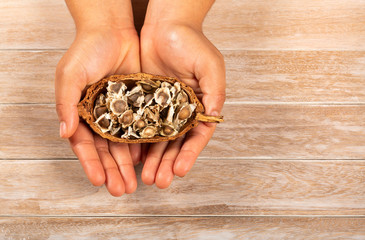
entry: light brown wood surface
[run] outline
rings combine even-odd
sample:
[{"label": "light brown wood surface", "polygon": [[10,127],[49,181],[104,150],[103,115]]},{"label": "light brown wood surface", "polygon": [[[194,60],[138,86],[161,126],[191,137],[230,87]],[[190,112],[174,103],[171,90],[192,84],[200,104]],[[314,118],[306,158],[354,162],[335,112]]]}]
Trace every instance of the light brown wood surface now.
[{"label": "light brown wood surface", "polygon": [[[55,66],[72,42],[75,32],[73,21],[64,2],[57,0],[2,0],[0,4],[0,239],[232,239],[365,239],[365,0],[279,0],[275,1],[255,0],[217,0],[204,22],[204,32],[224,55],[227,69],[227,99],[223,112],[226,122],[218,125],[215,134],[188,175],[183,178],[176,177],[170,187],[164,190],[145,185],[140,181],[141,165],[136,168],[139,181],[136,193],[119,198],[111,197],[104,187],[94,187],[88,181],[67,142],[58,137],[58,123],[54,102],[54,80]],[[133,0],[136,14],[146,7],[146,0]],[[136,22],[139,28],[144,20],[136,15]]]},{"label": "light brown wood surface", "polygon": [[[276,50],[280,49],[331,50],[365,50],[365,5],[362,0],[324,0],[320,1],[312,0],[308,1],[296,0],[278,0],[274,2],[269,2],[265,0],[218,0],[214,5],[208,15],[204,24],[204,30],[207,36],[216,44],[219,49],[269,49]],[[0,49],[67,49],[74,38],[74,29],[73,22],[63,1],[51,0],[6,0],[0,2],[0,14],[2,20],[0,28],[0,35],[4,37],[0,43]]]},{"label": "light brown wood surface", "polygon": [[[364,226],[365,222],[365,218],[304,218],[294,217],[290,218],[282,217],[236,217],[232,218],[222,217],[190,217],[138,218],[133,217],[123,218],[72,218],[68,217],[62,218],[45,218],[29,217],[24,219],[18,218],[0,219],[0,237],[4,238],[29,239],[39,240],[64,237],[64,239],[93,239],[97,238],[104,239],[154,239],[158,240],[173,239],[222,239],[226,240],[249,239],[259,240],[266,239],[301,239],[305,240],[324,239],[336,240],[351,239],[363,239],[365,236]],[[29,233],[32,233],[32,237],[29,237]]]},{"label": "light brown wood surface", "polygon": [[[163,190],[145,185],[140,181],[138,189],[136,193],[119,198],[109,196],[105,187],[93,187],[82,173],[82,169],[77,160],[4,160],[0,162],[0,190],[1,194],[0,199],[0,216],[22,216],[28,214],[34,216],[40,215],[61,216],[79,215],[84,216],[130,216],[209,215],[230,215],[234,216],[251,215],[315,215],[319,216],[358,215],[365,215],[365,161],[337,160],[323,162],[319,160],[267,160],[210,159],[206,160],[198,160],[193,169],[185,178],[175,178],[173,184],[167,189]],[[141,167],[137,167],[137,171],[140,178]]]},{"label": "light brown wood surface", "polygon": [[222,0],[216,2],[205,23],[204,29],[208,37],[221,49],[262,49],[277,50],[281,49],[294,50],[310,50],[314,49],[319,50],[365,50],[365,3],[361,0],[323,0],[319,1],[313,0],[308,1],[296,0],[278,0],[274,1],[260,0]]}]

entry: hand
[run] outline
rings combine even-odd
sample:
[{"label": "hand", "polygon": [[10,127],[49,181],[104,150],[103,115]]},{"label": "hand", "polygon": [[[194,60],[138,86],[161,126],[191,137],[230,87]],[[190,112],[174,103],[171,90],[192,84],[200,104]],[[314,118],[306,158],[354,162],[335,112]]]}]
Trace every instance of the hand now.
[{"label": "hand", "polygon": [[[201,30],[201,24],[197,24],[190,22],[187,24],[177,20],[165,19],[159,18],[159,21],[151,21],[152,17],[160,17],[153,12],[153,3],[150,2],[147,12],[145,24],[142,29],[141,36],[141,67],[143,72],[176,77],[192,87],[199,96],[205,108],[205,113],[209,115],[219,115],[225,99],[225,70],[223,58],[221,54],[214,46],[203,34]],[[195,161],[212,136],[215,129],[216,124],[208,123],[200,123],[197,127],[188,132],[184,138],[180,138],[171,142],[165,142],[153,144],[144,147],[149,152],[142,151],[142,159],[145,163],[142,173],[142,181],[146,184],[150,185],[154,183],[160,188],[165,188],[169,186],[174,176],[174,174],[181,177],[185,176],[192,167]]]},{"label": "hand", "polygon": [[[124,25],[119,25],[109,19],[102,19],[105,14],[96,15],[104,8],[96,5],[98,1],[82,4],[78,1],[69,1],[68,5],[76,23],[77,31],[75,40],[69,49],[59,62],[56,71],[56,80],[55,84],[56,96],[56,107],[60,122],[60,136],[69,139],[72,149],[79,159],[84,170],[91,183],[97,186],[105,184],[109,192],[114,196],[120,196],[124,193],[131,193],[135,191],[137,184],[134,166],[140,159],[140,146],[116,143],[110,142],[91,132],[85,124],[79,121],[77,106],[83,90],[89,85],[99,80],[107,75],[140,72],[139,47],[139,40],[132,21],[128,23],[118,19]],[[91,15],[91,19],[83,15],[86,11]],[[90,19],[98,21],[90,23],[82,19]],[[90,9],[82,9],[85,5]],[[77,4],[81,6],[80,10]],[[109,9],[105,10],[110,13]]]}]

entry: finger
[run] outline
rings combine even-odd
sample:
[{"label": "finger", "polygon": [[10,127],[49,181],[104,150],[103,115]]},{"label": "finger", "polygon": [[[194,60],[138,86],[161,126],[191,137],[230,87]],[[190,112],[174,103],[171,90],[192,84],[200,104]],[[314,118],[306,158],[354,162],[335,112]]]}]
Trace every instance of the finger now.
[{"label": "finger", "polygon": [[144,166],[143,167],[142,173],[141,177],[143,182],[147,185],[151,185],[155,183],[155,178],[161,159],[168,144],[167,140],[166,142],[161,142],[153,144],[150,145]]},{"label": "finger", "polygon": [[109,149],[111,154],[115,160],[119,168],[119,170],[124,181],[125,187],[125,192],[129,194],[134,192],[136,190],[137,186],[137,181],[133,163],[130,153],[129,149],[128,144],[124,143],[120,143],[110,142],[109,140]]},{"label": "finger", "polygon": [[193,129],[188,133],[184,143],[179,154],[178,155],[176,160],[174,164],[174,174],[181,177],[185,176],[192,167],[201,152],[207,144],[209,140],[212,136],[214,132],[216,124],[208,124],[200,123],[197,127]]},{"label": "finger", "polygon": [[156,186],[162,189],[167,188],[171,183],[174,177],[173,168],[174,163],[180,151],[181,147],[183,143],[184,137],[179,137],[179,138],[169,143],[169,144],[162,158],[155,180]]},{"label": "finger", "polygon": [[149,149],[150,145],[149,143],[143,143],[145,144],[141,144],[141,161],[144,165],[145,163]]},{"label": "finger", "polygon": [[63,138],[68,138],[72,136],[76,130],[78,125],[79,119],[77,108],[77,105],[80,99],[82,90],[85,88],[87,80],[87,76],[83,66],[78,62],[76,57],[72,58],[67,53],[61,60],[57,66],[56,72],[55,83],[56,108],[60,124],[60,136]]},{"label": "finger", "polygon": [[100,186],[104,184],[105,180],[105,174],[97,152],[95,147],[93,135],[87,127],[81,122],[75,132],[69,140],[73,151],[78,158],[89,180],[92,184],[96,186]]},{"label": "finger", "polygon": [[135,166],[139,164],[141,160],[141,144],[137,143],[133,144],[129,144],[129,149],[133,164]]},{"label": "finger", "polygon": [[111,195],[116,196],[122,196],[125,192],[125,185],[121,175],[119,171],[118,165],[115,162],[109,151],[108,143],[106,139],[104,139],[97,135],[94,135],[95,146],[102,164],[105,172],[106,178],[105,184],[107,188]]},{"label": "finger", "polygon": [[205,108],[205,113],[209,115],[219,115],[222,109],[225,99],[225,90],[226,86],[225,67],[224,60],[222,54],[211,44],[206,46],[212,49],[206,51],[208,56],[203,56],[197,61],[197,65],[195,69],[195,74],[199,82],[200,87],[203,94],[202,102]]}]

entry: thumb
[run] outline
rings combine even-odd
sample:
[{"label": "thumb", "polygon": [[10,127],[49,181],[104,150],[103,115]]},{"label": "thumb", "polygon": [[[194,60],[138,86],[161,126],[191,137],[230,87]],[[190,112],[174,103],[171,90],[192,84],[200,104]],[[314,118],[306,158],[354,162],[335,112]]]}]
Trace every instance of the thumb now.
[{"label": "thumb", "polygon": [[77,105],[80,99],[82,90],[86,87],[87,79],[87,75],[83,66],[74,58],[69,58],[66,52],[66,54],[60,61],[56,68],[55,85],[56,107],[57,112],[60,124],[60,137],[64,138],[68,138],[72,136],[76,130],[79,122],[79,118],[78,114]]},{"label": "thumb", "polygon": [[199,85],[203,94],[202,101],[205,108],[205,114],[209,115],[218,116],[222,110],[225,99],[225,90],[226,86],[225,71],[225,66],[223,57],[218,50],[211,52],[210,56],[206,56],[202,62],[200,62],[196,69],[196,76],[199,81]]}]

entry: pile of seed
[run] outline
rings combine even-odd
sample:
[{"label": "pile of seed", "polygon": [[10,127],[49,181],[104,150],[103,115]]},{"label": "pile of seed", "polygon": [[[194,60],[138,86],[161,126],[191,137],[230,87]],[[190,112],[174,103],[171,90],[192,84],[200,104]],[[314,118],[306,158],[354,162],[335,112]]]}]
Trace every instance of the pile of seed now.
[{"label": "pile of seed", "polygon": [[108,133],[119,138],[135,139],[142,138],[152,138],[156,136],[175,136],[191,116],[196,107],[196,103],[191,103],[189,98],[179,82],[172,84],[168,82],[164,82],[149,80],[136,81],[134,85],[127,87],[126,83],[109,81],[105,92],[97,96],[94,106],[94,113],[95,120],[94,124],[104,133]]}]

